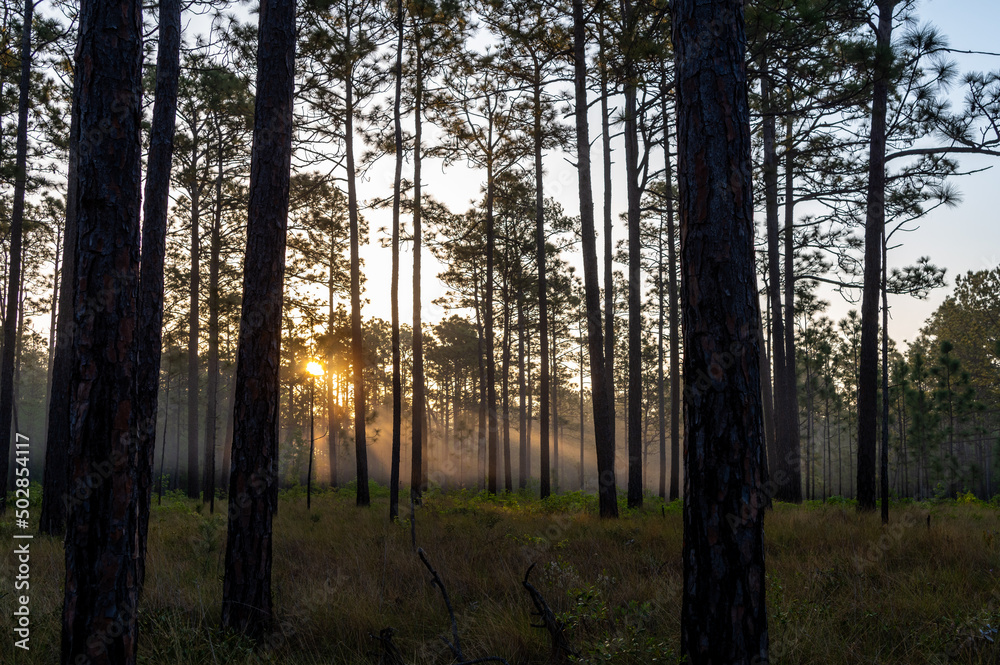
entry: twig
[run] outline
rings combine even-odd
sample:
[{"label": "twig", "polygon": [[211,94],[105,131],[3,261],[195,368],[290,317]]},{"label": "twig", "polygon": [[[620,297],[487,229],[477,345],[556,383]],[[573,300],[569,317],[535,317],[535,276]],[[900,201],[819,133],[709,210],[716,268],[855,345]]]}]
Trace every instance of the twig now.
[{"label": "twig", "polygon": [[444,636],[439,637],[449,648],[455,657],[459,661],[457,665],[475,665],[480,663],[495,662],[509,665],[505,658],[492,656],[471,660],[467,660],[462,652],[459,640],[455,614],[448,594],[440,576],[429,562],[423,549],[418,547],[417,552],[421,560],[432,576],[432,584],[438,587],[442,594],[450,618],[453,642],[449,642]]},{"label": "twig", "polygon": [[377,636],[370,633],[369,636],[380,643],[381,651],[379,658],[378,665],[406,665],[399,648],[391,641],[396,631],[390,626],[381,630]]},{"label": "twig", "polygon": [[429,562],[423,549],[419,548],[417,551],[419,557],[432,576],[432,583],[440,589],[450,617],[453,640],[453,642],[448,642],[446,638],[441,638],[450,649],[459,661],[464,661],[465,657],[462,653],[459,641],[457,629],[457,623],[451,602],[447,592],[439,575]]},{"label": "twig", "polygon": [[522,584],[529,594],[536,609],[532,614],[541,618],[542,624],[530,624],[534,627],[547,629],[550,635],[552,644],[550,655],[550,662],[555,663],[564,662],[567,656],[579,657],[578,653],[571,648],[565,635],[565,625],[557,619],[542,595],[529,581],[530,574],[536,564],[532,563],[527,570]]}]

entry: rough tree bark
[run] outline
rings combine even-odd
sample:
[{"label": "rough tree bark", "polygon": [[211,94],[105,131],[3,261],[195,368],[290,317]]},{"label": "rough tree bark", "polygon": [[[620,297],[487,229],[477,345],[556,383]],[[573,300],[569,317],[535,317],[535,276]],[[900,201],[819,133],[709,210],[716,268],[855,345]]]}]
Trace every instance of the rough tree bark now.
[{"label": "rough tree bark", "polygon": [[259,639],[271,622],[272,515],[277,503],[277,450],[281,321],[291,154],[295,37],[295,0],[266,0],[260,4],[256,91],[242,311],[237,357],[234,415],[233,465],[229,488],[228,529],[221,624],[227,629]]},{"label": "rough tree bark", "polygon": [[74,197],[78,233],[73,274],[74,288],[68,455],[70,487],[83,486],[89,490],[74,497],[68,506],[61,653],[62,663],[135,664],[137,637],[138,477],[140,462],[133,436],[137,423],[136,392],[136,342],[140,247],[142,4],[136,0],[84,0],[79,11],[80,30],[75,59],[74,104],[80,117]]},{"label": "rough tree bark", "polygon": [[764,496],[762,489],[764,461],[758,339],[759,317],[756,288],[749,113],[745,65],[746,39],[742,0],[675,0],[671,5],[677,84],[678,174],[680,200],[685,398],[684,591],[682,605],[682,652],[693,665],[768,662],[763,534]]}]

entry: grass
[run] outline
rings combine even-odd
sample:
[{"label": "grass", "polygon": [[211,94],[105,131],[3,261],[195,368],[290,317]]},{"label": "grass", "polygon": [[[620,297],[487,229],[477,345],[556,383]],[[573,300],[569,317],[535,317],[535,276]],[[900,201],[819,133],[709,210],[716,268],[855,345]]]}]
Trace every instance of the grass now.
[{"label": "grass", "polygon": [[[225,518],[188,499],[173,495],[153,510],[146,591],[140,618],[140,662],[149,664],[230,663],[318,664],[377,663],[378,645],[370,636],[389,626],[407,664],[454,663],[440,636],[450,634],[449,618],[439,592],[411,547],[409,523],[388,524],[385,491],[375,491],[371,509],[356,509],[351,491],[319,493],[309,514],[299,490],[284,492],[275,524],[273,585],[277,622],[263,649],[219,630],[225,535]],[[547,663],[548,633],[530,626],[531,601],[520,583],[530,563],[537,562],[531,580],[568,626],[569,640],[588,663],[677,663],[682,582],[680,504],[648,498],[644,510],[627,512],[617,521],[598,520],[593,497],[570,493],[541,502],[517,495],[494,498],[467,492],[430,494],[416,513],[416,537],[449,589],[466,658],[501,655],[511,663]],[[962,501],[894,507],[891,526],[883,528],[877,516],[858,515],[849,501],[778,506],[765,518],[772,660],[774,664],[922,663],[1000,663],[1000,510],[968,499]],[[0,595],[0,662],[49,664],[58,661],[62,568],[61,541],[37,536],[32,542],[31,577],[32,640],[30,653],[12,647],[12,556],[2,557]],[[13,543],[11,523],[0,524],[0,542]]]}]

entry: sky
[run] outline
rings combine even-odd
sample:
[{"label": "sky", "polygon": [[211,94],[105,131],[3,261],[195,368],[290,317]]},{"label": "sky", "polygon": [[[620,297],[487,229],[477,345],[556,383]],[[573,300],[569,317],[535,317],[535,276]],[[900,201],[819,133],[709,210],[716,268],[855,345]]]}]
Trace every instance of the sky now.
[{"label": "sky", "polygon": [[[905,244],[891,253],[888,260],[890,268],[912,264],[919,256],[929,256],[936,265],[947,268],[948,287],[936,290],[925,302],[906,297],[890,297],[890,336],[898,341],[913,340],[922,324],[953,289],[955,275],[971,271],[995,269],[1000,265],[1000,206],[996,197],[1000,186],[1000,158],[962,155],[959,160],[963,170],[973,170],[993,166],[986,171],[952,180],[962,194],[962,201],[954,208],[936,210],[920,222],[919,229],[902,239]],[[1000,3],[993,0],[932,0],[921,5],[918,11],[921,19],[934,25],[949,38],[951,47],[956,49],[1000,52],[1000,38],[996,32],[1000,22]],[[1000,58],[955,54],[953,58],[961,71],[1000,71]]]},{"label": "sky", "polygon": [[[898,342],[912,341],[927,318],[952,290],[955,275],[968,271],[996,268],[1000,263],[1000,206],[995,198],[1000,181],[1000,158],[962,156],[959,163],[966,170],[995,166],[983,172],[953,180],[963,198],[957,207],[936,210],[921,221],[918,229],[901,237],[903,245],[889,254],[889,267],[903,267],[927,255],[935,265],[947,268],[947,287],[935,291],[924,302],[901,296],[890,296],[890,336]],[[1000,23],[1000,3],[993,0],[927,0],[917,10],[921,21],[934,24],[949,38],[952,48],[1000,52],[996,28]],[[370,241],[361,251],[367,281],[363,316],[390,319],[389,287],[391,254],[380,241],[379,228],[389,228],[391,219],[388,209],[366,211],[372,233]],[[440,161],[424,160],[424,190],[457,212],[468,210],[481,195],[483,174],[461,164],[443,170]],[[552,152],[545,157],[545,195],[555,197],[572,216],[578,213],[577,175],[570,156]],[[449,314],[431,301],[446,292],[436,275],[443,269],[425,249],[422,280],[424,325],[430,325]],[[358,185],[361,199],[382,198],[392,191],[392,158],[384,158],[369,171],[366,180]],[[625,209],[623,146],[620,138],[614,143],[613,194],[616,242],[626,236],[624,223],[619,216]],[[598,105],[593,106],[591,121],[593,180],[597,216],[601,216],[602,182]],[[400,314],[404,322],[410,320],[412,305],[411,295],[412,255],[406,245],[401,260]],[[1000,57],[954,54],[960,71],[1000,69]],[[835,321],[860,304],[847,302],[839,295],[821,286],[820,296],[831,304],[826,315]],[[207,20],[197,16],[185,26],[187,34],[207,29]],[[35,319],[35,328],[47,328],[48,317]],[[578,252],[568,260],[579,267],[581,263]],[[405,164],[404,178],[412,173],[412,164]],[[598,239],[598,251],[600,260],[604,241]]]},{"label": "sky", "polygon": [[[954,275],[1000,266],[1000,203],[996,196],[1000,183],[1000,159],[962,155],[959,161],[964,171],[994,166],[986,171],[952,180],[961,194],[961,202],[953,208],[938,209],[920,221],[913,232],[904,234],[896,241],[902,245],[889,253],[889,269],[913,264],[919,258],[927,255],[936,266],[947,268],[947,287],[935,290],[925,301],[905,296],[890,296],[890,336],[903,345],[916,337],[923,324],[954,287]],[[917,12],[922,23],[934,23],[949,39],[951,48],[1000,52],[996,28],[1000,23],[1000,2],[988,0],[932,0],[921,4]],[[457,212],[467,210],[480,195],[482,175],[460,165],[443,172],[438,164],[425,164],[425,190]],[[375,244],[362,251],[367,269],[369,303],[363,314],[389,319],[389,252]],[[578,214],[577,175],[564,154],[546,155],[546,193],[559,199],[568,214]],[[441,267],[429,256],[423,260],[422,288],[424,293],[423,320],[431,323],[448,314],[430,302],[445,291],[435,276]],[[620,140],[614,144],[614,179],[615,241],[624,238],[627,231],[619,215],[625,208],[623,169],[624,151]],[[601,216],[602,177],[599,136],[599,116],[593,112],[591,123],[594,196]],[[409,286],[412,273],[411,255],[408,247],[401,261],[400,311],[404,321],[409,320],[412,305]],[[826,314],[836,322],[852,308],[860,309],[860,303],[849,303],[831,289],[821,288],[818,293],[831,304]],[[363,191],[384,192],[393,185],[390,159],[372,170],[371,181],[363,185]],[[960,71],[1000,69],[1000,58],[954,54]],[[372,230],[390,224],[387,213],[371,212]],[[597,241],[601,261],[602,240]]]}]

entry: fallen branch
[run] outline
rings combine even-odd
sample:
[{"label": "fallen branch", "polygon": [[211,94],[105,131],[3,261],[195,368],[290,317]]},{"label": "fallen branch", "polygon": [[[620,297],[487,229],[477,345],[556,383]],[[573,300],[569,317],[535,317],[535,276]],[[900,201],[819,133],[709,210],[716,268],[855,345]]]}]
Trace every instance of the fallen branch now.
[{"label": "fallen branch", "polygon": [[399,648],[391,641],[396,631],[390,626],[381,630],[378,635],[368,634],[372,639],[379,642],[381,650],[379,656],[378,665],[406,665]]},{"label": "fallen branch", "polygon": [[565,634],[565,625],[557,619],[542,595],[529,581],[530,574],[536,564],[532,563],[527,570],[522,584],[529,594],[536,609],[532,614],[539,617],[543,623],[530,625],[537,628],[544,628],[549,632],[551,640],[550,663],[559,663],[566,662],[568,656],[580,657],[578,653],[571,648]]},{"label": "fallen branch", "polygon": [[418,547],[417,552],[421,560],[432,576],[432,584],[438,587],[441,592],[450,617],[453,642],[442,636],[440,638],[449,648],[458,661],[457,665],[475,665],[480,663],[495,662],[510,665],[504,658],[491,656],[472,660],[466,660],[460,645],[455,614],[448,594],[440,576],[429,562],[423,549]]}]

